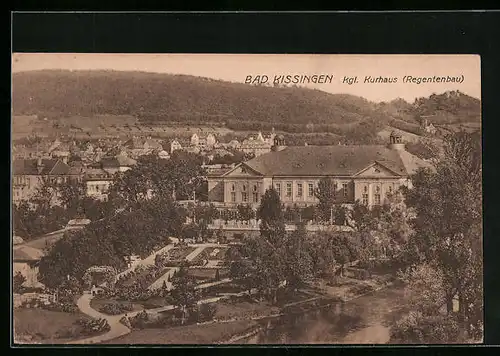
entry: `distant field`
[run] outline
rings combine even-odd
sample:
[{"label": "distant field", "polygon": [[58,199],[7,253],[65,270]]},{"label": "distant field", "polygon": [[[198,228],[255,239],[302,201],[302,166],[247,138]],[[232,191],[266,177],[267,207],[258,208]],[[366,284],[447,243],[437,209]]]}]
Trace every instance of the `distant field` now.
[{"label": "distant field", "polygon": [[50,135],[65,135],[79,139],[114,137],[145,136],[150,136],[159,138],[180,137],[190,137],[193,133],[204,134],[212,132],[222,135],[235,132],[225,127],[208,126],[166,125],[157,124],[153,125],[140,123],[135,117],[128,115],[98,115],[93,117],[78,116],[66,117],[45,120],[36,118],[36,116],[14,116],[12,129],[13,139],[17,139],[35,134],[41,137],[46,137]]}]

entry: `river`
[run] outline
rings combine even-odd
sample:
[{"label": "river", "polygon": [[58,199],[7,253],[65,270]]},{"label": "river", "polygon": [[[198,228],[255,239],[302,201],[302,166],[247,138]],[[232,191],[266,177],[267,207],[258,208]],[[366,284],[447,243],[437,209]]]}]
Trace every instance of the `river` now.
[{"label": "river", "polygon": [[402,287],[390,287],[361,297],[345,303],[339,302],[333,305],[298,315],[287,315],[265,323],[263,330],[257,334],[244,340],[240,340],[236,343],[259,344],[383,344],[389,342],[390,336],[390,327],[408,310]]}]

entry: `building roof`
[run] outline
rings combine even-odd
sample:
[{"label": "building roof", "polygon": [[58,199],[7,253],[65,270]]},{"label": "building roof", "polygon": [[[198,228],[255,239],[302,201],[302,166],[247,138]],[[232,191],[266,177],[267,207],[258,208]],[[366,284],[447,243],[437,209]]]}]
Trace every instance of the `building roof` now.
[{"label": "building roof", "polygon": [[14,262],[28,262],[39,261],[44,255],[43,251],[42,250],[27,246],[20,246],[13,249],[13,258]]},{"label": "building roof", "polygon": [[86,170],[85,175],[85,179],[88,180],[111,180],[113,179],[112,175],[103,169],[98,167],[91,167]]},{"label": "building roof", "polygon": [[39,172],[38,165],[38,159],[19,159],[17,160],[13,160],[12,166],[12,170],[14,175],[65,175],[69,174],[70,167],[60,159],[41,159],[42,166]]},{"label": "building roof", "polygon": [[108,156],[101,158],[100,162],[102,167],[127,167],[135,165],[136,161],[136,160],[120,154],[113,157],[108,157]]},{"label": "building roof", "polygon": [[361,145],[359,146],[305,146],[289,147],[281,151],[265,154],[243,163],[260,174],[268,176],[323,176],[328,175],[351,176],[356,174],[374,163],[378,163],[397,174],[403,176],[413,173],[418,166],[429,166],[429,164],[405,151],[392,149],[379,145]]}]

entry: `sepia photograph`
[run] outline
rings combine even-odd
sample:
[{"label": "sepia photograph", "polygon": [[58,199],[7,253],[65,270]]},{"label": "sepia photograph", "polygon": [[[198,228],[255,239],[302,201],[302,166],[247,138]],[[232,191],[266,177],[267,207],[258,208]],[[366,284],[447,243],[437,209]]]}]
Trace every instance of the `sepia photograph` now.
[{"label": "sepia photograph", "polygon": [[477,55],[202,54],[12,53],[11,186],[11,277],[12,334],[15,345],[229,345],[375,345],[479,344],[483,342],[483,244],[481,110],[481,57]]}]

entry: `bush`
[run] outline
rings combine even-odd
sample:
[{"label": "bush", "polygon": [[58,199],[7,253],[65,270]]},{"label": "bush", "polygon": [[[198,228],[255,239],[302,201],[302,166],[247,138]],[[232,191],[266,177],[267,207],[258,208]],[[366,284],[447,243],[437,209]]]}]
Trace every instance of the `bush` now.
[{"label": "bush", "polygon": [[102,305],[99,309],[99,311],[105,314],[112,315],[116,315],[132,311],[133,309],[133,305],[129,303],[123,303],[111,302],[113,303],[109,303]]},{"label": "bush", "polygon": [[454,315],[448,316],[439,315],[425,316],[419,312],[411,312],[397,322],[395,326],[391,330],[391,339],[399,343],[412,344],[436,344],[461,343],[465,341],[461,336],[457,321]]},{"label": "bush", "polygon": [[217,307],[215,303],[212,303],[208,304],[201,304],[199,307],[199,322],[203,322],[213,320],[214,317],[217,311]]},{"label": "bush", "polygon": [[87,335],[91,335],[100,333],[107,332],[111,329],[106,319],[101,318],[97,319],[87,319],[81,318],[75,322],[75,324],[81,326],[83,330],[83,334]]},{"label": "bush", "polygon": [[51,311],[63,312],[68,313],[75,313],[79,312],[79,308],[73,303],[65,303],[55,302],[57,303],[52,303],[47,305],[41,304],[41,308]]}]

